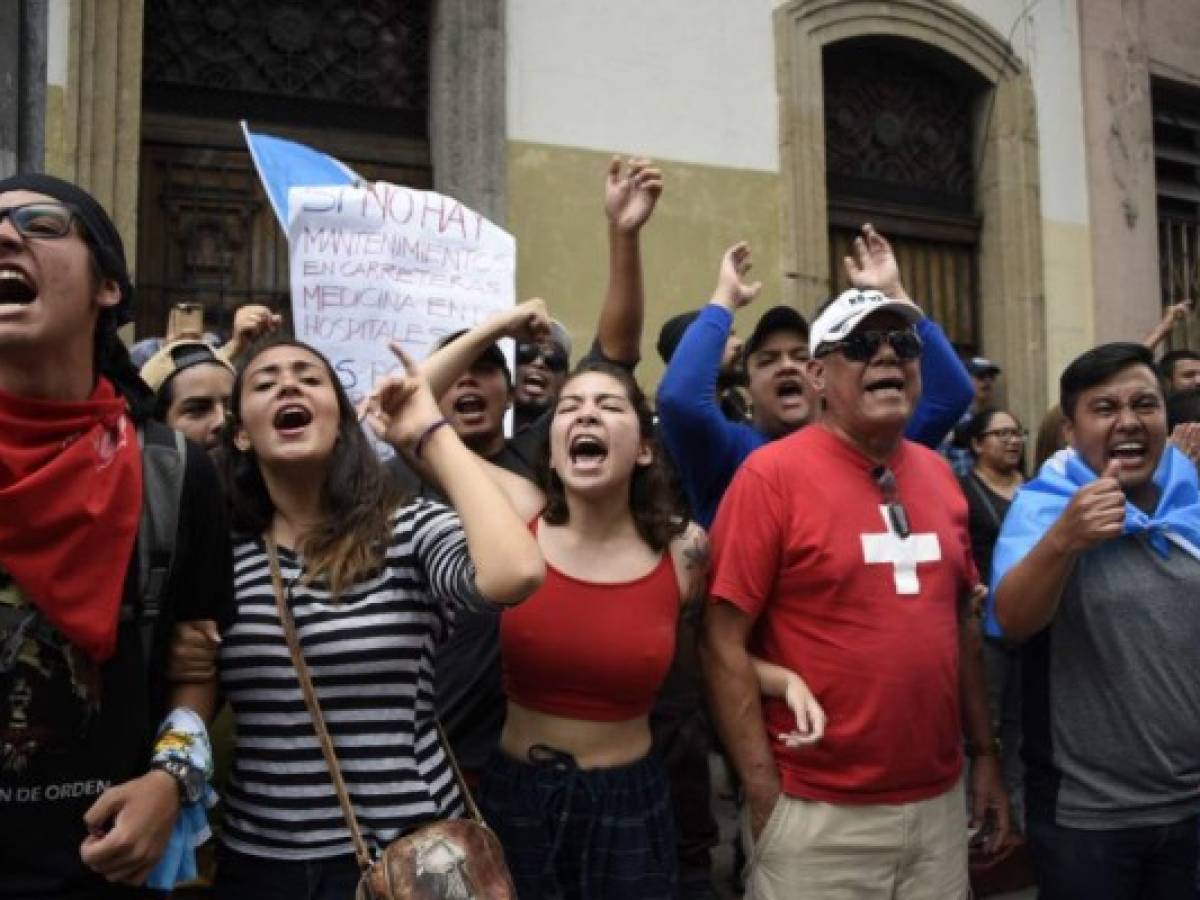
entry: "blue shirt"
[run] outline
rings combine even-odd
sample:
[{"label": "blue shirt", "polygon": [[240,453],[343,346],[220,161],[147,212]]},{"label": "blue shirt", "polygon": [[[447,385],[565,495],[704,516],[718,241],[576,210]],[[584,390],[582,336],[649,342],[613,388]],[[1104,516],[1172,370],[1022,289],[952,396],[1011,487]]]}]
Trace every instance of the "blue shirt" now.
[{"label": "blue shirt", "polygon": [[[748,423],[728,421],[719,409],[715,385],[734,316],[725,308],[708,303],[683,335],[666,370],[657,394],[657,411],[664,443],[676,466],[696,521],[706,528],[711,525],[721,499],[739,465],[755,450],[772,439]],[[941,329],[926,317],[915,326],[924,346],[920,367],[924,389],[904,437],[935,449],[971,403],[975,391],[969,375]]]}]

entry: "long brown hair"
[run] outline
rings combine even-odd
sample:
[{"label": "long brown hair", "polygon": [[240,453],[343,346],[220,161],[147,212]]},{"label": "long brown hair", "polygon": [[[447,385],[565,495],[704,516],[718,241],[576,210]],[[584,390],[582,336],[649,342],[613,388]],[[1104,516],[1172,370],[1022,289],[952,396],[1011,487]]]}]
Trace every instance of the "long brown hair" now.
[{"label": "long brown hair", "polygon": [[[676,504],[659,443],[656,437],[652,416],[647,399],[635,380],[625,368],[603,360],[585,359],[569,374],[560,391],[565,391],[572,380],[586,373],[599,373],[610,377],[620,383],[638,419],[640,436],[651,448],[652,460],[649,464],[635,468],[630,480],[629,505],[639,536],[655,551],[664,551],[673,539],[685,531],[688,521]],[[569,522],[569,510],[562,481],[550,466],[548,440],[538,459],[538,479],[548,501],[541,516],[550,525],[561,525]]]},{"label": "long brown hair", "polygon": [[245,374],[253,360],[264,351],[284,346],[300,347],[322,361],[336,394],[339,414],[338,433],[320,495],[321,522],[303,538],[298,548],[305,558],[307,580],[324,575],[334,596],[381,569],[391,536],[390,515],[402,499],[398,489],[382,468],[362,429],[339,378],[324,355],[305,343],[280,336],[270,336],[251,347],[240,364],[233,388],[230,419],[222,435],[224,471],[234,531],[256,537],[270,528],[275,509],[253,450],[242,452],[232,439],[241,422],[241,396]]}]

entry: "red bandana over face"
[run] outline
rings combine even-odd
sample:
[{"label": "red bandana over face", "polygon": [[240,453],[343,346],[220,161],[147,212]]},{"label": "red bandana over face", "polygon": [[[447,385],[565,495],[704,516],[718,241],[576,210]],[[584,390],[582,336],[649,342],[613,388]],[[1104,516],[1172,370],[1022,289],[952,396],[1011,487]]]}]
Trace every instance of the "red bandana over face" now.
[{"label": "red bandana over face", "polygon": [[113,654],[124,582],[138,530],[142,493],[140,452],[135,427],[126,412],[125,402],[106,379],[100,379],[90,398],[82,402],[60,402],[19,398],[0,392],[0,563],[26,596],[67,639],[99,664]]}]

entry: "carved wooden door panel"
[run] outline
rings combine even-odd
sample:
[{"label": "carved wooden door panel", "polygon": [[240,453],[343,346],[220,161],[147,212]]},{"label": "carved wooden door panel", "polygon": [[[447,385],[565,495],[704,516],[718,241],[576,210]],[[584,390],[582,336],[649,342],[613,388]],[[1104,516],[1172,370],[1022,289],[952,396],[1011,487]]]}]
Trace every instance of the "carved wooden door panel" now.
[{"label": "carved wooden door panel", "polygon": [[[236,307],[251,302],[261,303],[286,314],[289,307],[288,255],[286,237],[273,212],[246,150],[146,141],[142,146],[139,210],[136,336],[160,336],[165,329],[168,309],[176,302],[199,302],[205,307],[206,328],[224,333]],[[425,188],[431,185],[430,169],[417,165],[392,165],[344,159],[360,176]]]},{"label": "carved wooden door panel", "polygon": [[974,207],[973,135],[981,87],[978,77],[937,56],[935,51],[902,41],[869,39],[839,43],[828,49],[824,60],[827,187],[829,199],[830,281],[838,292],[849,286],[842,261],[863,222],[871,222],[892,241],[908,293],[940,324],[953,341],[979,347],[977,252],[980,223]]},{"label": "carved wooden door panel", "polygon": [[235,307],[253,300],[286,311],[288,296],[287,243],[259,183],[236,123],[247,118],[253,129],[296,140],[338,157],[362,176],[423,188],[431,185],[428,139],[429,47],[432,0],[155,0],[146,4],[143,62],[142,152],[139,193],[137,334],[142,336],[162,334],[170,304],[184,300],[204,303],[209,330],[225,328]]},{"label": "carved wooden door panel", "polygon": [[142,148],[139,219],[137,336],[162,335],[170,305],[185,301],[204,304],[208,329],[226,327],[233,309],[246,302],[262,302],[276,309],[286,304],[288,283],[286,242],[246,153],[232,150],[145,143]]}]

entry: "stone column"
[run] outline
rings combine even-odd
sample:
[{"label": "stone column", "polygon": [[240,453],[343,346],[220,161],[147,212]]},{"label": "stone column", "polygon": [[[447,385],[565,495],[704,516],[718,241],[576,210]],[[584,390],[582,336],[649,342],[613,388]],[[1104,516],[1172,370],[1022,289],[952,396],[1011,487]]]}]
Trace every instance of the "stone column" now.
[{"label": "stone column", "polygon": [[136,228],[140,138],[143,13],[143,0],[68,0],[65,17],[51,21],[60,30],[50,36],[51,49],[65,55],[64,80],[60,85],[48,77],[45,170],[88,189],[108,211],[121,233],[131,268],[136,260]]},{"label": "stone column", "polygon": [[19,172],[41,171],[43,167],[46,60],[46,0],[18,0],[0,4],[0,178]]},{"label": "stone column", "polygon": [[1045,306],[1040,220],[1039,162],[1036,113],[1031,79],[1027,70],[1007,75],[992,88],[994,95],[980,169],[977,174],[976,202],[984,217],[980,237],[980,306],[986,355],[1005,361],[1004,384],[1008,408],[1016,412],[1032,431],[1047,407]]},{"label": "stone column", "polygon": [[807,313],[813,313],[816,304],[830,293],[829,262],[828,206],[825,175],[824,101],[821,45],[806,26],[797,23],[795,10],[781,7],[775,11],[775,34],[780,117],[781,176],[784,183],[782,265],[786,277],[784,300]]},{"label": "stone column", "polygon": [[507,192],[506,183],[505,0],[435,0],[431,41],[430,135],[435,190],[456,198],[500,225],[505,221]]}]

